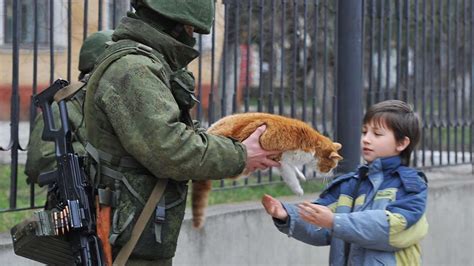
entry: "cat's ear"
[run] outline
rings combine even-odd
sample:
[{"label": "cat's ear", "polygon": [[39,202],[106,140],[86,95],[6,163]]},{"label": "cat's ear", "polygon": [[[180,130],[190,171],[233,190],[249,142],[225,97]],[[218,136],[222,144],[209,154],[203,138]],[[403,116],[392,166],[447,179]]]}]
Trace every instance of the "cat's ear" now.
[{"label": "cat's ear", "polygon": [[336,150],[340,150],[342,147],[342,145],[340,143],[334,142],[333,145]]},{"label": "cat's ear", "polygon": [[330,159],[337,160],[341,160],[344,158],[336,152],[331,152],[329,156]]}]

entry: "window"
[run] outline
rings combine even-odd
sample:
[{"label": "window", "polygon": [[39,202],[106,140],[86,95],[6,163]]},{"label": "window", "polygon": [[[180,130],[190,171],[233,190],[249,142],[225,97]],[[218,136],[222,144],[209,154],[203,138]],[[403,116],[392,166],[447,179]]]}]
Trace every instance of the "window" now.
[{"label": "window", "polygon": [[[4,0],[3,5],[4,23],[3,27],[4,29],[3,44],[12,44],[13,40],[13,20],[14,16],[13,5],[13,1],[17,1],[18,9],[19,9],[17,18],[18,28],[18,37],[20,46],[32,46],[34,43],[35,17],[35,6],[30,0]],[[37,4],[37,15],[38,45],[42,46],[48,44],[49,42],[49,0],[36,0]]]}]

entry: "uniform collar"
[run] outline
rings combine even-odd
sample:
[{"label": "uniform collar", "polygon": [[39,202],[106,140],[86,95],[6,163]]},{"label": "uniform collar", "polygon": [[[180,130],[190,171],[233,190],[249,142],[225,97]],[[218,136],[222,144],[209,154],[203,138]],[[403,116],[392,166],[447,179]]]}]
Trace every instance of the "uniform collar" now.
[{"label": "uniform collar", "polygon": [[130,39],[141,43],[151,47],[163,55],[173,71],[183,68],[187,65],[199,55],[199,52],[191,47],[184,44],[178,41],[167,34],[161,31],[157,28],[145,22],[133,13],[128,13],[127,17],[123,17],[113,34],[113,40],[116,41],[123,39]]}]

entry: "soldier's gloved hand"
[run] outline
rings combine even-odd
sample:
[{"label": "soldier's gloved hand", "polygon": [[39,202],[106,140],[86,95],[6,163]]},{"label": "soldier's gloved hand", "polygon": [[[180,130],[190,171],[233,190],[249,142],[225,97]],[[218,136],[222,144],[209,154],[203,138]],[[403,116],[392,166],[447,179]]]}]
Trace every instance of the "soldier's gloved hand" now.
[{"label": "soldier's gloved hand", "polygon": [[255,130],[249,137],[242,142],[246,148],[247,152],[247,156],[245,172],[252,172],[258,169],[263,170],[270,167],[279,167],[281,163],[268,158],[268,156],[276,155],[282,152],[280,151],[267,151],[263,149],[260,145],[259,140],[260,137],[266,129],[266,125],[262,125]]}]

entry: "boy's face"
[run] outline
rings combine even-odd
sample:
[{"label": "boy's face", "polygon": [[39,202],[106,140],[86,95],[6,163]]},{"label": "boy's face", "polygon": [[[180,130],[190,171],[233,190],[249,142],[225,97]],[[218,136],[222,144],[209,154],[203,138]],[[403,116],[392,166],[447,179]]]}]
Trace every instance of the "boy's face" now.
[{"label": "boy's face", "polygon": [[371,122],[363,125],[362,130],[361,141],[362,155],[365,161],[370,163],[379,158],[388,157],[398,155],[407,147],[409,143],[409,139],[407,137],[402,141],[398,143],[397,142],[394,135],[394,132],[385,125],[382,121],[378,123]]}]

